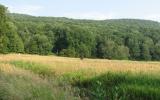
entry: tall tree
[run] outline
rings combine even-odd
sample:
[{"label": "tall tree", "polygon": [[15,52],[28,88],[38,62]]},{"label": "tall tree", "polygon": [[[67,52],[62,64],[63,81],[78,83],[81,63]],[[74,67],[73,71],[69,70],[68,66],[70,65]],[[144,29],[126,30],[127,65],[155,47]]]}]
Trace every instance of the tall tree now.
[{"label": "tall tree", "polygon": [[160,60],[160,40],[159,42],[155,44],[153,57],[154,60]]},{"label": "tall tree", "polygon": [[130,35],[132,36],[127,37],[125,41],[125,45],[129,48],[130,58],[131,59],[135,60],[139,60],[140,58],[140,45],[138,37],[134,35]]},{"label": "tall tree", "polygon": [[114,53],[115,45],[116,45],[114,41],[110,40],[104,40],[100,42],[97,44],[97,53],[98,55],[97,56],[101,58],[103,58],[112,59],[114,55],[115,51]]},{"label": "tall tree", "polygon": [[121,45],[119,46],[117,45],[114,50],[114,54],[113,58],[116,59],[123,60],[127,60],[128,59],[130,55],[129,56],[129,51],[128,47]]},{"label": "tall tree", "polygon": [[5,33],[6,29],[6,25],[7,19],[6,13],[7,9],[2,5],[0,5],[0,53],[3,53],[7,51],[3,48],[7,48],[6,45],[7,47],[5,39],[6,37]]},{"label": "tall tree", "polygon": [[149,46],[147,44],[143,43],[141,46],[141,59],[144,60],[151,60],[151,56]]},{"label": "tall tree", "polygon": [[28,42],[27,46],[26,47],[26,52],[33,54],[43,54],[44,55],[52,53],[51,52],[51,48],[52,48],[50,43],[49,42],[48,38],[44,35],[41,35],[37,34],[35,35],[31,38],[30,39]]}]

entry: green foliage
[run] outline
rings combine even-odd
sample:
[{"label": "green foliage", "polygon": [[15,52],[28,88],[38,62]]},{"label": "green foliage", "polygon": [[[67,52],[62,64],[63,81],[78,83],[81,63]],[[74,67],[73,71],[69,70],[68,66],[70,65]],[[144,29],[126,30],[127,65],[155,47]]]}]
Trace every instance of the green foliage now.
[{"label": "green foliage", "polygon": [[107,100],[105,99],[114,100],[153,100],[159,100],[160,98],[160,81],[159,77],[155,77],[151,75],[151,76],[140,74],[135,75],[127,73],[106,73],[108,74],[101,75],[89,80],[82,81],[77,83],[76,87],[77,86],[82,90],[81,92],[82,96],[87,97],[88,97],[92,100]]},{"label": "green foliage", "polygon": [[129,51],[128,47],[126,47],[122,45],[123,46],[117,46],[115,51],[115,55],[114,58],[116,59],[123,60],[127,60],[128,59],[130,55],[129,56]]},{"label": "green foliage", "polygon": [[102,58],[106,58],[109,59],[113,58],[115,52],[113,51],[116,49],[114,41],[105,39],[105,40],[98,44],[97,47],[97,54],[100,54],[98,56]]},{"label": "green foliage", "polygon": [[55,41],[56,39],[55,43],[54,52],[58,54],[60,54],[61,51],[68,48],[70,44],[70,41],[73,41],[69,38],[72,38],[70,36],[69,29],[68,28],[64,28],[63,25],[60,29],[59,26],[57,29],[56,27]]},{"label": "green foliage", "polygon": [[73,57],[76,57],[76,53],[74,48],[70,47],[72,48],[64,49],[60,52],[61,57],[62,56]]},{"label": "green foliage", "polygon": [[124,47],[126,46],[116,44],[113,40],[110,39],[110,36],[102,36],[104,37],[99,37],[96,48],[97,48],[97,56],[101,58],[114,59],[128,59],[129,55],[129,51],[128,47]]},{"label": "green foliage", "polygon": [[79,54],[78,52],[80,58],[81,56],[82,60],[84,57],[90,57],[90,55],[91,55],[89,50],[87,46],[86,45],[82,43],[82,44],[79,45]]},{"label": "green foliage", "polygon": [[1,17],[0,24],[0,46],[1,50],[0,48],[0,53],[6,53],[10,52],[23,53],[24,51],[24,46],[22,41],[18,34],[15,32],[17,32],[17,28],[9,19],[6,12],[7,12],[7,9],[5,7],[1,6],[0,7],[0,15],[1,13],[0,19]]},{"label": "green foliage", "polygon": [[160,53],[160,42],[156,43],[156,44],[154,48],[155,52],[154,51],[154,56],[153,56],[155,60],[160,60],[160,55],[159,57]]},{"label": "green foliage", "polygon": [[14,34],[10,33],[13,34],[9,36],[9,42],[7,46],[8,46],[10,52],[23,53],[24,51],[24,47],[23,43],[21,39],[17,34]]},{"label": "green foliage", "polygon": [[136,60],[136,59],[140,59],[140,46],[139,41],[140,43],[139,38],[140,37],[129,35],[131,36],[127,37],[125,41],[127,46],[128,46],[130,55],[130,58]]},{"label": "green foliage", "polygon": [[160,23],[152,21],[145,20],[129,19],[107,20],[102,21],[84,20],[77,20],[64,18],[46,17],[36,17],[27,15],[17,14],[8,14],[6,8],[1,5],[0,8],[0,53],[8,53],[12,52],[36,54],[45,55],[54,53],[61,56],[75,57],[79,57],[98,58],[117,59],[142,60],[160,60],[159,49],[158,43],[160,39]]},{"label": "green foliage", "polygon": [[141,56],[143,60],[151,60],[151,57],[149,48],[147,44],[142,44],[141,51]]},{"label": "green foliage", "polygon": [[4,35],[4,36],[0,38],[0,52],[6,54],[4,53],[8,53],[9,52],[9,48],[8,47],[9,41],[8,37]]},{"label": "green foliage", "polygon": [[30,39],[27,44],[25,48],[26,48],[26,52],[28,53],[35,54],[43,54],[44,55],[52,53],[51,52],[51,45],[48,39],[45,35],[41,35],[37,34],[32,37]]},{"label": "green foliage", "polygon": [[[7,10],[6,9],[3,5],[0,5],[0,52],[2,53],[6,53],[7,51],[7,43],[8,45],[7,41],[8,42],[6,38],[7,38],[5,34],[6,28],[6,22],[7,18],[6,13]],[[6,39],[6,40],[5,41],[5,39]]]},{"label": "green foliage", "polygon": [[3,33],[5,29],[4,30],[6,22],[7,18],[6,14],[7,10],[5,6],[4,8],[4,6],[0,4],[0,35],[5,34]]}]

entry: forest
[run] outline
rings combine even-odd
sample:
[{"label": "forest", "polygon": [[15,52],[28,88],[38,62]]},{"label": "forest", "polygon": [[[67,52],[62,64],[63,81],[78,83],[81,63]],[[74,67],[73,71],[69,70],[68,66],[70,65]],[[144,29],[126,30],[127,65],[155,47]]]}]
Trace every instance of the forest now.
[{"label": "forest", "polygon": [[140,60],[149,61],[151,60],[156,61],[160,61],[160,23],[155,21],[134,19],[123,19],[97,20],[84,20],[72,19],[61,17],[37,17],[29,15],[10,13],[4,5],[0,5],[0,54],[15,53],[33,54],[44,55],[54,55],[70,57],[93,58],[109,59],[128,60]]}]

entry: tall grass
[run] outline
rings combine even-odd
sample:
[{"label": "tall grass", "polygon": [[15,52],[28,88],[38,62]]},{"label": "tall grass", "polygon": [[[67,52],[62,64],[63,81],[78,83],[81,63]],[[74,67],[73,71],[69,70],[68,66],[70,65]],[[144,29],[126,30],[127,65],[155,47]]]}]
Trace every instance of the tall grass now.
[{"label": "tall grass", "polygon": [[159,76],[140,74],[134,75],[136,74],[126,73],[109,73],[95,77],[91,79],[88,79],[80,83],[78,81],[77,84],[74,86],[78,86],[81,90],[81,96],[85,97],[89,97],[92,100],[160,100],[160,78]]},{"label": "tall grass", "polygon": [[[43,65],[39,66],[37,65],[39,64],[28,62],[15,61],[11,62],[8,62],[16,66],[18,68],[15,68],[7,63],[7,62],[0,64],[0,100],[79,100],[79,98],[73,95],[72,88],[68,85],[64,84],[62,85],[58,84],[60,83],[58,78],[57,80],[55,76],[54,78],[54,75],[51,70],[48,70],[48,67]],[[21,69],[25,69],[26,70],[21,70]],[[43,75],[43,78],[40,76]],[[51,76],[49,75],[53,75],[53,77]],[[19,66],[23,65],[22,66],[22,67]],[[41,68],[36,68],[39,67]]]},{"label": "tall grass", "polygon": [[51,85],[49,85],[46,81],[42,80],[39,78],[35,76],[31,75],[26,75],[30,73],[25,74],[25,72],[24,70],[24,74],[6,73],[5,73],[1,71],[0,74],[0,100],[52,100],[56,97],[53,95],[54,91]]}]

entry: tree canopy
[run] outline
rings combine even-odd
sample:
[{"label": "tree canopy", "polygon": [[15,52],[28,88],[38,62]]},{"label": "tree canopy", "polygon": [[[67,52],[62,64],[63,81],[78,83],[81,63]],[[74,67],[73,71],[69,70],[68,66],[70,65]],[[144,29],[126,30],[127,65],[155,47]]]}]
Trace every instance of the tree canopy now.
[{"label": "tree canopy", "polygon": [[78,20],[65,18],[49,17],[36,17],[28,15],[8,13],[7,8],[1,5],[0,6],[0,53],[8,53],[12,52],[19,53],[25,53],[45,55],[50,54],[55,54],[60,56],[77,57],[99,58],[108,59],[118,59],[141,60],[160,60],[160,23],[148,20],[128,19],[105,20],[101,21],[91,20]]}]

